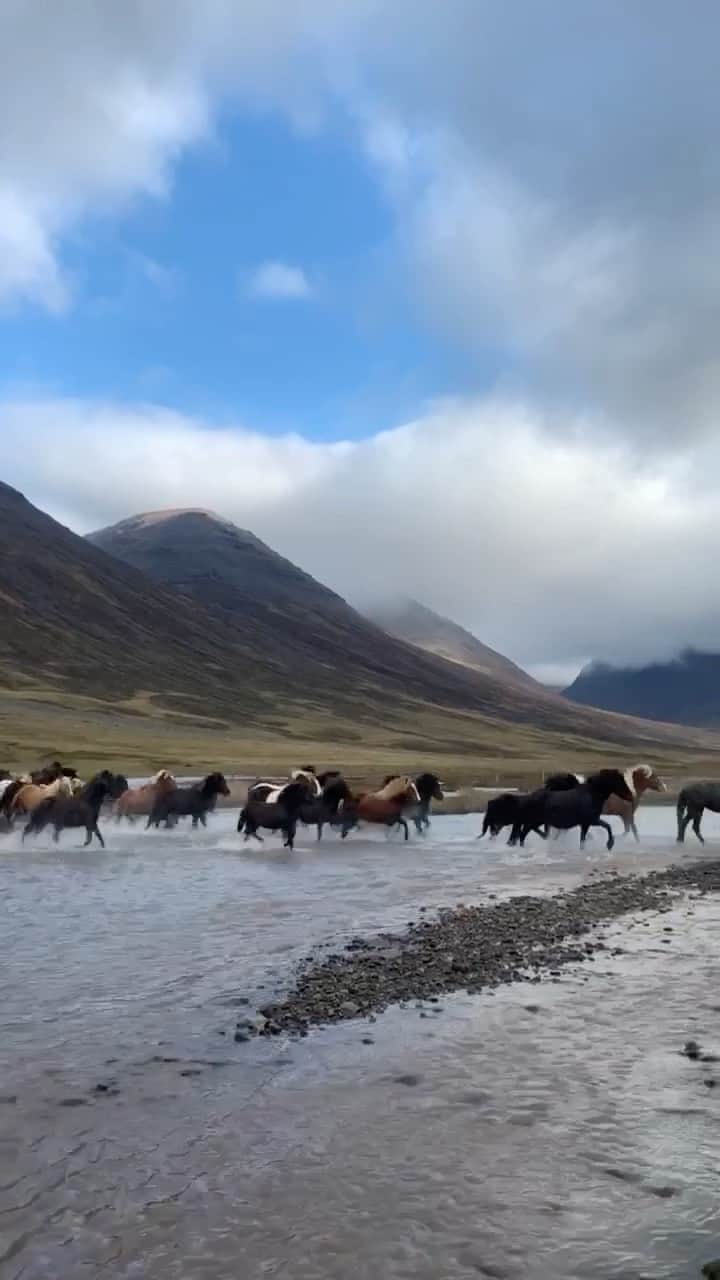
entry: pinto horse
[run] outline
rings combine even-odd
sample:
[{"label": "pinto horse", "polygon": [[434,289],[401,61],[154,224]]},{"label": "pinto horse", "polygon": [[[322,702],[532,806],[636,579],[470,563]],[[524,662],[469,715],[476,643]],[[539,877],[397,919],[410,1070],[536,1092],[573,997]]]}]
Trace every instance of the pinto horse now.
[{"label": "pinto horse", "polygon": [[263,801],[267,803],[278,803],[281,798],[286,787],[295,782],[301,782],[306,785],[308,796],[312,799],[319,799],[327,780],[341,776],[337,771],[330,771],[318,776],[313,766],[307,766],[291,771],[287,782],[281,783],[258,781],[252,784],[248,790],[248,799]]},{"label": "pinto horse", "polygon": [[371,793],[362,793],[352,796],[340,806],[339,813],[342,839],[346,838],[349,831],[361,821],[392,827],[399,826],[403,829],[405,842],[409,837],[408,825],[403,816],[403,811],[409,803],[419,803],[419,797],[416,785],[410,777],[399,777],[393,779],[377,792]]},{"label": "pinto horse", "polygon": [[123,793],[115,803],[114,810],[116,821],[126,818],[132,822],[138,816],[148,816],[151,812],[156,798],[174,791],[177,787],[176,779],[167,769],[160,769],[149,782],[136,788],[129,789]]},{"label": "pinto horse", "polygon": [[612,828],[600,816],[610,796],[614,794],[631,803],[634,797],[623,773],[616,769],[603,769],[577,786],[569,790],[554,791],[542,788],[523,798],[520,803],[511,838],[512,843],[519,841],[521,848],[528,833],[533,829],[544,838],[551,827],[565,831],[579,826],[581,830],[581,846],[583,848],[590,826],[600,826],[607,832],[607,849],[612,850],[614,843]]},{"label": "pinto horse", "polygon": [[[433,800],[442,801],[445,796],[438,776],[429,772],[424,772],[415,778],[414,783],[419,799],[415,802],[409,802],[404,811],[404,816],[411,819],[414,823],[418,834],[425,834],[430,827],[430,813]],[[384,781],[383,787],[396,780],[398,775],[387,775]]]},{"label": "pinto horse", "polygon": [[244,831],[246,843],[251,837],[262,843],[263,837],[259,835],[259,829],[281,832],[285,837],[284,846],[293,851],[297,824],[300,818],[303,806],[311,802],[313,797],[305,780],[299,779],[285,785],[282,789],[281,800],[269,801],[250,796],[240,813],[237,826],[238,833]]}]

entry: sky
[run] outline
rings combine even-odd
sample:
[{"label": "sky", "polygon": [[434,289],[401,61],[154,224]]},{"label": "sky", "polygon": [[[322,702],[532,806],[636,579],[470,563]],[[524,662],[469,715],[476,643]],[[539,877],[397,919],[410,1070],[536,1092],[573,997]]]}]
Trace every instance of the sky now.
[{"label": "sky", "polygon": [[711,0],[685,8],[672,0],[560,0],[532,7],[523,0],[303,0],[291,6],[276,0],[77,0],[69,7],[38,0],[3,0],[0,19],[0,420],[4,479],[81,534],[145,509],[201,505],[245,526],[360,607],[411,595],[451,617],[540,676],[561,683],[587,661],[640,662],[691,647],[718,649],[720,612],[715,566],[720,550],[720,154],[716,144],[720,99],[715,63],[720,13]]}]

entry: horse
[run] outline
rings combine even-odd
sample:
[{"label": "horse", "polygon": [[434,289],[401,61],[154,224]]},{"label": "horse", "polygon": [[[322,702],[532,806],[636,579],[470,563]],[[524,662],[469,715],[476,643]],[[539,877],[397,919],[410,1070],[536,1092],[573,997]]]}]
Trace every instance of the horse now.
[{"label": "horse", "polygon": [[23,832],[23,842],[28,835],[38,835],[46,826],[52,825],[54,829],[53,838],[57,844],[61,830],[67,828],[85,827],[86,837],[83,847],[87,847],[95,836],[103,849],[106,845],[98,826],[98,819],[101,808],[106,799],[114,799],[127,785],[126,779],[105,769],[84,785],[79,795],[75,796],[62,793],[43,799],[32,812]]},{"label": "horse", "polygon": [[59,775],[54,781],[46,785],[41,785],[33,783],[21,783],[14,791],[10,799],[6,801],[6,797],[13,787],[8,788],[3,799],[3,809],[11,825],[16,816],[30,814],[42,803],[46,800],[62,796],[68,798],[72,797],[73,791],[71,780],[63,775]]},{"label": "horse", "polygon": [[270,802],[249,796],[239,815],[237,827],[238,832],[245,832],[245,842],[252,837],[262,843],[263,837],[258,834],[260,828],[272,831],[280,831],[285,837],[284,846],[293,851],[297,825],[303,806],[313,799],[305,779],[299,779],[285,785],[282,789],[282,798],[278,801]]},{"label": "horse", "polygon": [[77,771],[73,768],[65,766],[59,761],[56,760],[53,764],[31,773],[30,780],[37,785],[46,785],[55,781],[60,777],[77,778]]},{"label": "horse", "polygon": [[713,812],[720,812],[720,783],[710,780],[700,780],[688,784],[679,791],[676,808],[678,828],[677,835],[677,843],[683,843],[687,826],[691,823],[696,837],[701,844],[706,843],[700,829],[701,819],[706,808]]},{"label": "horse", "polygon": [[[429,772],[424,772],[414,779],[414,784],[420,799],[413,804],[408,805],[404,811],[405,816],[410,818],[414,823],[418,834],[425,834],[430,826],[430,813],[433,800],[443,801],[444,795],[438,776]],[[382,786],[387,785],[396,779],[399,775],[387,775]]]},{"label": "horse", "polygon": [[521,848],[528,833],[533,830],[544,838],[551,827],[566,830],[579,826],[581,830],[581,849],[584,845],[590,826],[600,826],[607,832],[607,851],[613,849],[614,839],[610,825],[601,819],[601,811],[612,793],[631,803],[634,797],[623,773],[617,769],[603,769],[572,789],[555,791],[543,787],[521,800],[512,832],[511,843],[519,841]]},{"label": "horse", "polygon": [[663,781],[649,764],[638,764],[626,770],[624,775],[630,789],[634,793],[632,803],[612,794],[603,809],[604,815],[621,817],[623,823],[625,836],[631,830],[635,839],[639,843],[639,835],[635,820],[635,814],[643,795],[647,791],[664,792],[668,789]]},{"label": "horse", "polygon": [[118,799],[114,807],[115,818],[118,822],[125,818],[132,822],[139,816],[148,816],[152,809],[156,797],[174,791],[178,785],[174,777],[167,769],[160,769],[149,782],[138,787],[126,790]]},{"label": "horse", "polygon": [[342,802],[339,811],[342,839],[346,838],[349,831],[361,821],[379,824],[389,827],[399,826],[403,829],[405,842],[409,837],[408,825],[402,814],[407,805],[412,802],[418,803],[420,798],[415,784],[410,777],[398,777],[389,781],[378,792],[357,794]]},{"label": "horse", "polygon": [[302,768],[291,771],[288,781],[280,784],[263,781],[257,781],[248,788],[248,799],[263,801],[267,803],[275,803],[279,802],[285,788],[293,782],[305,782],[310,798],[319,798],[325,784],[329,779],[341,776],[337,771],[330,771],[318,776],[313,766],[305,766]]},{"label": "horse", "polygon": [[[350,787],[340,773],[333,771],[332,774],[322,774],[318,780],[327,779],[319,796],[307,798],[300,808],[299,819],[305,826],[315,825],[317,830],[317,839],[321,841],[324,825],[338,825],[340,804],[351,797]],[[281,798],[275,803],[282,803],[282,791]]]},{"label": "horse", "polygon": [[224,775],[218,771],[208,775],[202,783],[185,788],[176,788],[156,795],[145,828],[158,827],[161,821],[165,821],[167,828],[174,824],[176,819],[183,816],[192,816],[192,828],[196,828],[199,821],[205,828],[207,813],[214,807],[218,795],[228,796],[230,791]]},{"label": "horse", "polygon": [[[490,830],[491,838],[495,838],[504,827],[515,825],[521,802],[527,799],[530,793],[524,792],[506,792],[490,799],[486,807],[482,831],[476,839],[482,839]],[[548,776],[544,783],[544,791],[566,791],[577,787],[584,780],[580,776],[570,773],[559,773]],[[514,844],[512,834],[509,843]]]}]

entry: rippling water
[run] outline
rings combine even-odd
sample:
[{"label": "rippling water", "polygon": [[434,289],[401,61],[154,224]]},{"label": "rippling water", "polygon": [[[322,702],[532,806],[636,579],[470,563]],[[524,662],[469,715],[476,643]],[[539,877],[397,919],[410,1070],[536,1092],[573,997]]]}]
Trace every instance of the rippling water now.
[{"label": "rippling water", "polygon": [[437,818],[427,841],[353,837],[316,846],[308,834],[291,856],[270,838],[262,851],[240,845],[231,813],[216,813],[207,832],[150,833],[107,825],[108,852],[79,852],[70,833],[58,853],[40,844],[22,850],[17,836],[0,841],[3,944],[0,990],[0,1275],[19,1278],[97,1276],[223,1280],[278,1275],[292,1280],[499,1277],[515,1280],[677,1280],[699,1276],[701,1263],[720,1254],[720,1066],[690,1062],[677,1052],[688,1037],[720,1055],[719,903],[695,897],[659,919],[632,918],[605,931],[626,949],[539,985],[518,985],[493,995],[449,997],[440,1007],[393,1009],[378,1019],[318,1031],[302,1041],[233,1043],[234,1018],[288,984],[294,961],[311,946],[412,919],[419,909],[515,892],[548,892],[612,867],[645,869],[674,859],[671,809],[641,810],[642,846],[619,842],[613,859],[595,842],[587,858],[569,841],[519,852],[475,842],[477,817]]}]

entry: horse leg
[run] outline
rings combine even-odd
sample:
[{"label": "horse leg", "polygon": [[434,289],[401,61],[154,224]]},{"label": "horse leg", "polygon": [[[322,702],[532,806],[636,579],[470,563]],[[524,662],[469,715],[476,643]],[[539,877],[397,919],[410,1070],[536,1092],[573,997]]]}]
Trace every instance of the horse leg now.
[{"label": "horse leg", "polygon": [[321,842],[322,836],[324,823],[320,822],[317,825],[317,840]]},{"label": "horse leg", "polygon": [[692,819],[693,830],[697,838],[701,844],[705,843],[704,838],[701,833],[700,826],[703,811],[701,808],[700,812],[696,812]]},{"label": "horse leg", "polygon": [[403,828],[404,832],[404,840],[407,842],[409,838],[409,831],[407,823],[404,818],[400,817],[398,820],[397,825]]},{"label": "horse leg", "polygon": [[284,829],[286,838],[283,846],[289,848],[292,852],[294,849],[294,840],[296,832],[296,822],[292,822]]},{"label": "horse leg", "polygon": [[[639,834],[637,826],[634,817],[630,819],[629,828],[632,832],[632,833],[637,844],[640,842]],[[628,825],[626,823],[625,834],[627,834],[628,829]]]},{"label": "horse leg", "polygon": [[93,833],[97,838],[100,844],[103,849],[105,848],[105,844],[104,839],[100,831],[96,820],[91,830],[91,837]]},{"label": "horse leg", "polygon": [[207,826],[207,820],[206,813],[202,812],[199,816],[201,824],[205,829]]},{"label": "horse leg", "polygon": [[588,823],[581,823],[581,833],[580,846],[582,850],[584,848],[588,833],[590,824]]}]

